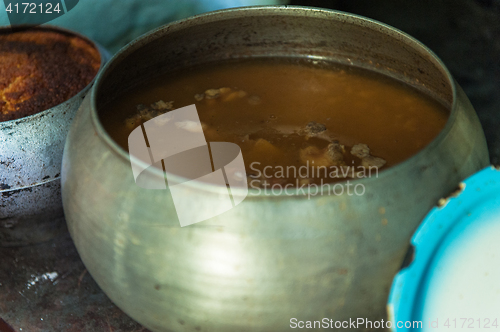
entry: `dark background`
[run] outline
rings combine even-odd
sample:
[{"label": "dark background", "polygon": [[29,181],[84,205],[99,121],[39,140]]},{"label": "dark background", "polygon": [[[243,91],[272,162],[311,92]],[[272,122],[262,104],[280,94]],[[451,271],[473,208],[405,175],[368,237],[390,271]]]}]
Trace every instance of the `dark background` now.
[{"label": "dark background", "polygon": [[500,0],[291,0],[289,4],[329,8],[361,15],[374,19],[393,26],[413,36],[425,44],[441,58],[468,96],[478,114],[485,132],[490,152],[491,162],[495,164],[500,164]]}]

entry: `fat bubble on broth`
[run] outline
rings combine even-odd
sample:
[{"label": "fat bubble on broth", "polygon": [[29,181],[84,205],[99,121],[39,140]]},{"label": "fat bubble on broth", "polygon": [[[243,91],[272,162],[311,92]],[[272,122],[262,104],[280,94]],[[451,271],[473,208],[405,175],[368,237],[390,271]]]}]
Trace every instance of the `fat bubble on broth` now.
[{"label": "fat bubble on broth", "polygon": [[[380,74],[358,68],[329,63],[318,65],[306,60],[270,59],[245,59],[208,64],[162,75],[130,91],[107,105],[101,114],[102,123],[112,138],[127,151],[128,136],[132,130],[146,121],[171,110],[195,104],[207,142],[234,142],[241,148],[249,181],[254,186],[264,186],[264,182],[284,184],[325,183],[366,176],[371,173],[361,171],[374,168],[378,171],[392,166],[412,156],[432,141],[444,126],[449,115],[449,110],[432,98],[406,84]],[[312,171],[298,173],[299,167]]]}]

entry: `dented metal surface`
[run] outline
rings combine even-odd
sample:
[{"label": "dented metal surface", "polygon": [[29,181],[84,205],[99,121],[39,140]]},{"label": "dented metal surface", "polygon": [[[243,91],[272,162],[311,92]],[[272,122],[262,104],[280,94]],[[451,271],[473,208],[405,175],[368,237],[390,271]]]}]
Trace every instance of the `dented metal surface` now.
[{"label": "dented metal surface", "polygon": [[[288,331],[290,317],[314,321],[326,317],[337,320],[361,317],[374,321],[386,318],[386,302],[392,278],[400,268],[412,234],[427,212],[439,198],[448,193],[463,179],[489,163],[485,138],[475,112],[461,89],[457,86],[440,60],[416,40],[388,26],[364,18],[328,10],[291,7],[260,7],[221,11],[183,20],[160,28],[136,40],[118,53],[100,74],[94,87],[75,118],[65,148],[62,175],[64,207],[69,229],[83,261],[90,273],[113,301],[132,317],[154,331]],[[375,70],[410,83],[441,100],[452,110],[444,129],[432,143],[411,158],[380,173],[378,178],[358,179],[353,182],[366,185],[364,196],[332,195],[316,196],[310,199],[299,193],[289,196],[250,195],[237,207],[206,222],[181,229],[169,190],[143,190],[134,182],[128,154],[111,139],[100,123],[99,116],[105,104],[131,87],[149,79],[160,73],[218,60],[261,56],[307,57],[318,60],[331,60]],[[228,190],[195,182],[181,194],[187,198],[184,209],[210,209],[219,204],[218,190]]]},{"label": "dented metal surface", "polygon": [[[47,110],[15,120],[0,122],[0,246],[20,245],[44,241],[54,236],[60,228],[64,219],[60,194],[60,174],[62,155],[66,136],[73,118],[83,99],[92,86],[93,81],[77,94],[68,100]],[[93,43],[99,51],[101,56],[101,68],[109,58],[109,54],[101,47]],[[50,30],[58,30],[76,35],[87,40],[84,36],[59,28],[49,27]]]}]

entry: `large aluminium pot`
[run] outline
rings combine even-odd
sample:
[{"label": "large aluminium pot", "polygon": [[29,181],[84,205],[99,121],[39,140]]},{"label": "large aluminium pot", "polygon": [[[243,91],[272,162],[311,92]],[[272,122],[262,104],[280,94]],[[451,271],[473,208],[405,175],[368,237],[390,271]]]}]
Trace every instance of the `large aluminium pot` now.
[{"label": "large aluminium pot", "polygon": [[[289,331],[292,317],[300,321],[329,319],[338,320],[361,317],[373,320],[384,318],[389,288],[408,248],[411,235],[427,212],[439,199],[452,191],[462,179],[487,165],[489,161],[484,135],[476,115],[467,98],[438,58],[415,39],[386,25],[361,17],[328,10],[296,7],[250,7],[208,13],[164,26],[134,41],[118,53],[98,76],[96,83],[77,114],[66,143],[62,170],[63,200],[68,226],[79,253],[88,270],[107,295],[129,315],[153,331]],[[443,101],[451,110],[446,126],[433,142],[413,157],[380,173],[378,177],[355,180],[365,186],[365,195],[328,195],[308,197],[303,194],[272,196],[251,192],[243,202],[231,210],[205,222],[181,228],[174,207],[170,190],[144,190],[135,184],[128,153],[111,139],[101,124],[99,114],[106,111],[106,104],[131,87],[160,73],[218,60],[253,56],[279,56],[324,59],[371,69],[408,82]],[[182,193],[193,212],[217,207],[219,194],[228,189],[196,182]],[[163,175],[157,170],[150,173],[152,177]]]},{"label": "large aluminium pot", "polygon": [[[45,241],[50,239],[65,229],[64,216],[62,205],[60,180],[61,163],[65,140],[72,120],[81,104],[83,99],[92,86],[93,81],[70,99],[41,112],[15,120],[0,122],[0,246],[13,246],[31,244]],[[31,30],[53,31],[84,39],[97,49],[101,57],[101,68],[109,58],[109,53],[100,46],[83,36],[68,30],[57,27],[45,26],[41,27],[30,27]],[[11,27],[2,27],[0,33],[11,33]],[[17,28],[30,28],[26,26]]]}]

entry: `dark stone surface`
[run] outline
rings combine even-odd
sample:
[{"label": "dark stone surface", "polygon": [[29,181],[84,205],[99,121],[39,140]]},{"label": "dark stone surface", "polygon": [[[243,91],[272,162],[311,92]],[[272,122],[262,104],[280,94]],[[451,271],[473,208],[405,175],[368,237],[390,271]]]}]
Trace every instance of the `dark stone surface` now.
[{"label": "dark stone surface", "polygon": [[470,99],[482,123],[488,143],[492,163],[500,164],[500,0],[409,0],[405,1],[397,0],[292,0],[291,4],[331,8],[369,17],[393,26],[409,34],[423,42],[441,58]]},{"label": "dark stone surface", "polygon": [[[0,317],[16,331],[39,332],[80,332],[85,331],[98,332],[102,331],[111,332],[148,332],[148,330],[134,321],[113,304],[97,285],[85,268],[68,233],[66,232],[57,238],[51,241],[37,245],[9,248],[0,248]],[[0,332],[9,331],[0,320]]]}]

